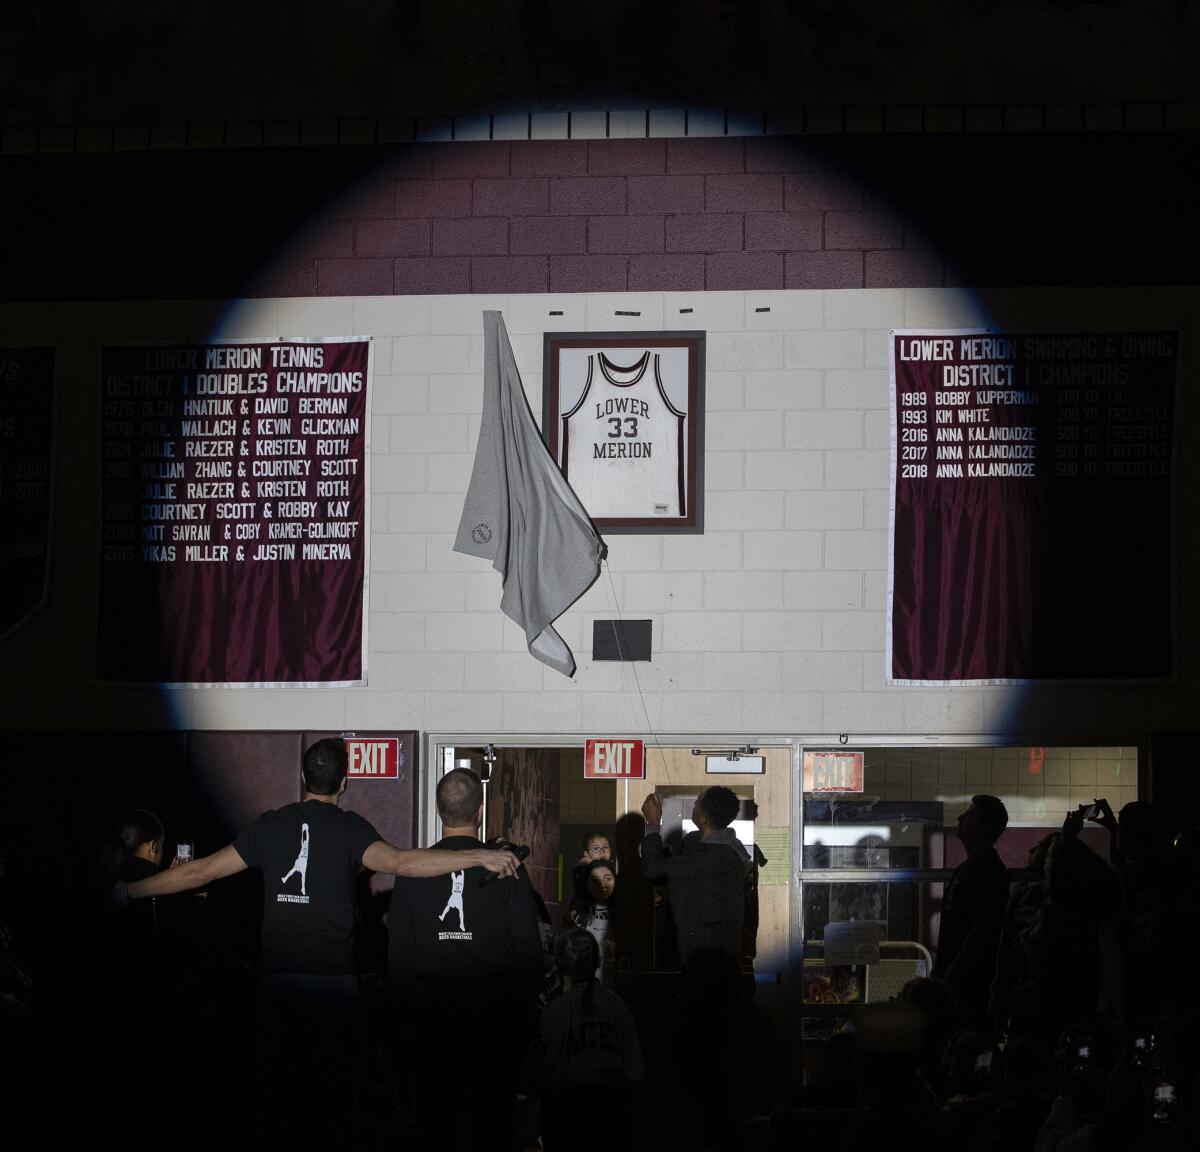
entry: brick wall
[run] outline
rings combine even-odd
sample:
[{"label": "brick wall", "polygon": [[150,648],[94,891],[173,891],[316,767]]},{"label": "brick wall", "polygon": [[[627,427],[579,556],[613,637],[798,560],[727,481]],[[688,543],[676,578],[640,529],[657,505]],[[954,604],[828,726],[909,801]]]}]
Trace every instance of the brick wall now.
[{"label": "brick wall", "polygon": [[208,146],[0,156],[0,192],[7,219],[25,222],[6,235],[0,301],[187,299],[554,292],[1193,284],[1199,220],[1188,196],[1200,158],[1200,134],[1179,132],[1019,132],[997,126],[994,131],[615,139],[586,139],[454,141],[394,144]]},{"label": "brick wall", "polygon": [[319,295],[736,290],[941,286],[945,279],[943,255],[877,194],[810,146],[774,138],[712,138],[447,143],[412,147],[386,174],[375,174],[294,244],[259,288],[279,295]]}]

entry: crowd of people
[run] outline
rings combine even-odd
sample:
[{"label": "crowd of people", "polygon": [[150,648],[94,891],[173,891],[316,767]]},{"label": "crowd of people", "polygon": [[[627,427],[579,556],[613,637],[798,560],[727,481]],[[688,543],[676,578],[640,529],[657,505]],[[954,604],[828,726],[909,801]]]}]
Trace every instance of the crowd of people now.
[{"label": "crowd of people", "polygon": [[[1067,1152],[1200,1148],[1200,1021],[1190,983],[1198,896],[1197,859],[1187,838],[1169,835],[1161,816],[1148,802],[1129,803],[1116,816],[1104,799],[1068,814],[1060,830],[1044,837],[1029,852],[1025,879],[1011,887],[994,845],[1008,824],[1005,808],[998,798],[980,794],[958,820],[958,836],[967,854],[944,890],[936,961],[931,976],[910,981],[897,1001],[865,1005],[823,1042],[823,1076],[772,1117],[772,1149],[793,1148],[801,1137],[834,1149],[865,1149],[902,1131],[913,1146],[940,1152]],[[1092,851],[1080,833],[1088,820],[1108,831],[1109,860]]]},{"label": "crowd of people", "polygon": [[[435,791],[444,837],[429,850],[403,850],[386,843],[366,820],[338,805],[346,783],[345,748],[325,739],[304,753],[302,800],[254,820],[231,845],[199,860],[166,860],[166,829],[152,812],[132,811],[101,852],[81,922],[81,964],[60,1015],[66,1039],[95,1057],[75,1094],[88,1126],[128,1123],[129,1107],[178,1146],[269,1142],[291,1147],[618,1151],[643,1144],[647,1060],[635,1018],[616,981],[621,869],[608,832],[587,832],[571,874],[572,894],[556,924],[512,848],[482,843],[483,785],[467,768],[446,773]],[[977,795],[957,823],[965,858],[945,887],[935,968],[892,1001],[863,1005],[809,1044],[807,1085],[755,1118],[746,1116],[730,1069],[737,1013],[746,996],[744,922],[753,865],[731,828],[740,800],[718,785],[701,791],[691,814],[695,829],[670,851],[663,843],[662,802],[653,793],[643,802],[644,838],[624,867],[661,891],[666,933],[679,970],[668,1020],[676,1099],[653,1104],[688,1109],[679,1147],[791,1149],[803,1141],[848,1151],[896,1138],[939,1152],[1067,1152],[1200,1147],[1200,1017],[1191,1013],[1189,954],[1198,886],[1190,842],[1170,837],[1152,806],[1134,802],[1115,815],[1104,801],[1075,812],[1031,849],[1022,881],[1013,886],[994,846],[1008,823],[1002,802]],[[256,965],[228,956],[206,894],[217,881],[255,868],[262,876],[261,954]],[[23,1048],[33,1039],[37,998],[0,922],[0,1005],[5,1083],[17,1083]],[[386,916],[387,966],[365,959],[359,886],[366,871],[396,876]],[[1080,831],[1089,819],[1110,834],[1108,861],[1090,849]]]}]

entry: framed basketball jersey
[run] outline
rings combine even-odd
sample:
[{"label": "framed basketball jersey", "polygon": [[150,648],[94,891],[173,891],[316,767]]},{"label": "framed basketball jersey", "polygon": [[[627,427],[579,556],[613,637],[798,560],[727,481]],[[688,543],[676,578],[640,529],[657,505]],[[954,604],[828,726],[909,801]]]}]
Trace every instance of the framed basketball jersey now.
[{"label": "framed basketball jersey", "polygon": [[542,432],[553,457],[599,530],[612,532],[702,532],[703,462],[704,332],[545,333]]}]

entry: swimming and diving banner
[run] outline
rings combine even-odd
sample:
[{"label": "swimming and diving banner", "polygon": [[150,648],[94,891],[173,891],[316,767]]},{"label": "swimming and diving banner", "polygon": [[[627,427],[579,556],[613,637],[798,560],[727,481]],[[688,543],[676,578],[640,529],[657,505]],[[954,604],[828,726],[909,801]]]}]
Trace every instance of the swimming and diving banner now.
[{"label": "swimming and diving banner", "polygon": [[897,331],[892,334],[892,463],[886,676],[891,683],[925,684],[1166,678],[1172,674],[1172,445],[1177,336],[1174,332],[1007,334],[981,330]]}]

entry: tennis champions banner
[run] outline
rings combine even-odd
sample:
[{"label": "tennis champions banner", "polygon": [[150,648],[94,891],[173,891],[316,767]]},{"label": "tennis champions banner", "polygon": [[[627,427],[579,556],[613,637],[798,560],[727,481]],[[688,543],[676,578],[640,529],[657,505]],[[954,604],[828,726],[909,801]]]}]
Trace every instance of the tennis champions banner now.
[{"label": "tennis champions banner", "polygon": [[5,526],[0,538],[0,579],[4,593],[0,600],[0,637],[14,630],[44,603],[46,596],[52,496],[54,349],[46,347],[0,347],[0,522]]},{"label": "tennis champions banner", "polygon": [[104,347],[102,354],[102,527],[97,677],[106,681],[276,686],[365,683],[369,521],[368,428],[371,340],[326,338]]},{"label": "tennis champions banner", "polygon": [[1002,334],[980,330],[897,331],[892,334],[892,450],[887,673],[891,683],[925,684],[1164,678],[1172,674],[1172,438],[1177,342],[1176,333]]}]

